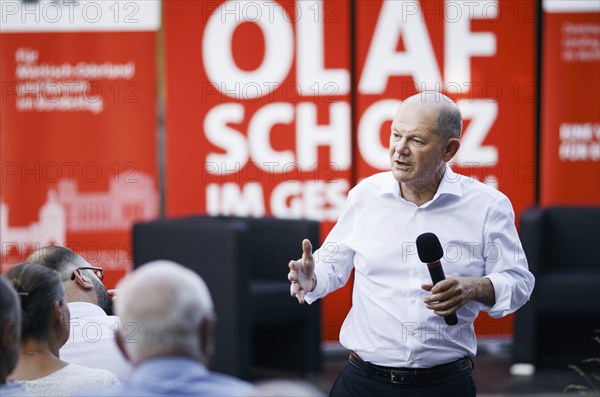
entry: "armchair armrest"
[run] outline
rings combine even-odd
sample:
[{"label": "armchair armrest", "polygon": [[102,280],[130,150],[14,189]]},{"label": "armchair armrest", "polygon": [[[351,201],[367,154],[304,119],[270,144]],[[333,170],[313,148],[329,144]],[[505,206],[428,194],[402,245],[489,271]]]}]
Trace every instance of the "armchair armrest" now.
[{"label": "armchair armrest", "polygon": [[524,250],[528,261],[529,269],[534,275],[538,274],[544,257],[543,252],[544,240],[543,242],[544,230],[544,214],[543,209],[535,208],[523,212],[520,221],[520,234]]}]

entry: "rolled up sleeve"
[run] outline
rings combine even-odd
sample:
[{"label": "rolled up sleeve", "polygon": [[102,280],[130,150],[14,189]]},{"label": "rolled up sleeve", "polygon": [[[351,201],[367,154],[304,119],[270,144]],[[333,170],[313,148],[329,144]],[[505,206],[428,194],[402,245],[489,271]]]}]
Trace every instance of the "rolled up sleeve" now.
[{"label": "rolled up sleeve", "polygon": [[329,234],[323,245],[315,252],[313,256],[315,260],[315,273],[317,280],[317,284],[315,290],[305,295],[305,301],[310,304],[320,298],[335,290],[344,286],[348,280],[353,269],[354,251],[350,248],[348,243],[352,236],[356,222],[356,213],[352,204],[352,194],[350,193],[338,221]]},{"label": "rolled up sleeve", "polygon": [[524,251],[514,224],[514,212],[508,198],[501,199],[496,207],[489,215],[485,227],[486,253],[485,277],[492,282],[495,294],[495,304],[491,307],[481,307],[482,310],[488,312],[491,317],[497,318],[502,317],[514,312],[528,301],[532,293],[535,282],[534,276],[529,270]]}]

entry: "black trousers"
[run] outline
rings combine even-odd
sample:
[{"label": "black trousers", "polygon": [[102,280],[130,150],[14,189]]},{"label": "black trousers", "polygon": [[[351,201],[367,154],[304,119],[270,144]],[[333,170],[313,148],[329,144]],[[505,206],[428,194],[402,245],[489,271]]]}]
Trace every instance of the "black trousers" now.
[{"label": "black trousers", "polygon": [[347,362],[344,368],[335,381],[330,392],[330,397],[368,397],[372,396],[385,397],[476,397],[476,388],[471,375],[471,369],[467,368],[462,371],[444,376],[434,381],[423,384],[412,385],[396,384],[369,377],[366,371],[362,370]]}]

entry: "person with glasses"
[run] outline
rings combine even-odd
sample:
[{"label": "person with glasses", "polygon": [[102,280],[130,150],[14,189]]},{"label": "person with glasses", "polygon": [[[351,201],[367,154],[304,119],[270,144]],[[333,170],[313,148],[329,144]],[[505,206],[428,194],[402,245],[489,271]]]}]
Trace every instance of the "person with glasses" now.
[{"label": "person with glasses", "polygon": [[119,324],[119,317],[111,315],[109,294],[107,289],[102,282],[104,275],[101,267],[93,266],[82,257],[65,247],[57,246],[46,246],[36,251],[27,258],[26,263],[37,263],[58,272],[65,290],[69,309],[71,313],[70,330],[71,336],[64,346],[60,349],[60,357],[66,361],[94,368],[107,369],[117,376],[121,381],[127,379],[132,370],[132,366],[124,357],[115,344],[114,333]]},{"label": "person with glasses", "polygon": [[19,298],[21,319],[20,326],[20,349],[17,364],[13,371],[9,374],[8,379],[14,382],[20,382],[25,390],[35,396],[66,396],[85,391],[115,386],[119,384],[117,377],[109,371],[66,362],[59,354],[60,348],[69,338],[69,326],[70,314],[63,285],[57,272],[35,263],[25,263],[10,268],[3,276],[11,283]]}]

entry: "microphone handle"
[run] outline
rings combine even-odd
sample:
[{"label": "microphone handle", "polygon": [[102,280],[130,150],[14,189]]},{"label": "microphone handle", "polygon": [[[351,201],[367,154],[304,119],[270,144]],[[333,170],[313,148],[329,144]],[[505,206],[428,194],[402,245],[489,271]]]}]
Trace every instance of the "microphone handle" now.
[{"label": "microphone handle", "polygon": [[[427,265],[433,284],[434,285],[440,281],[445,280],[445,275],[442,267],[440,261],[436,261],[436,262],[428,264]],[[444,316],[444,320],[447,325],[455,325],[459,322],[456,314],[451,314],[453,315]]]}]

